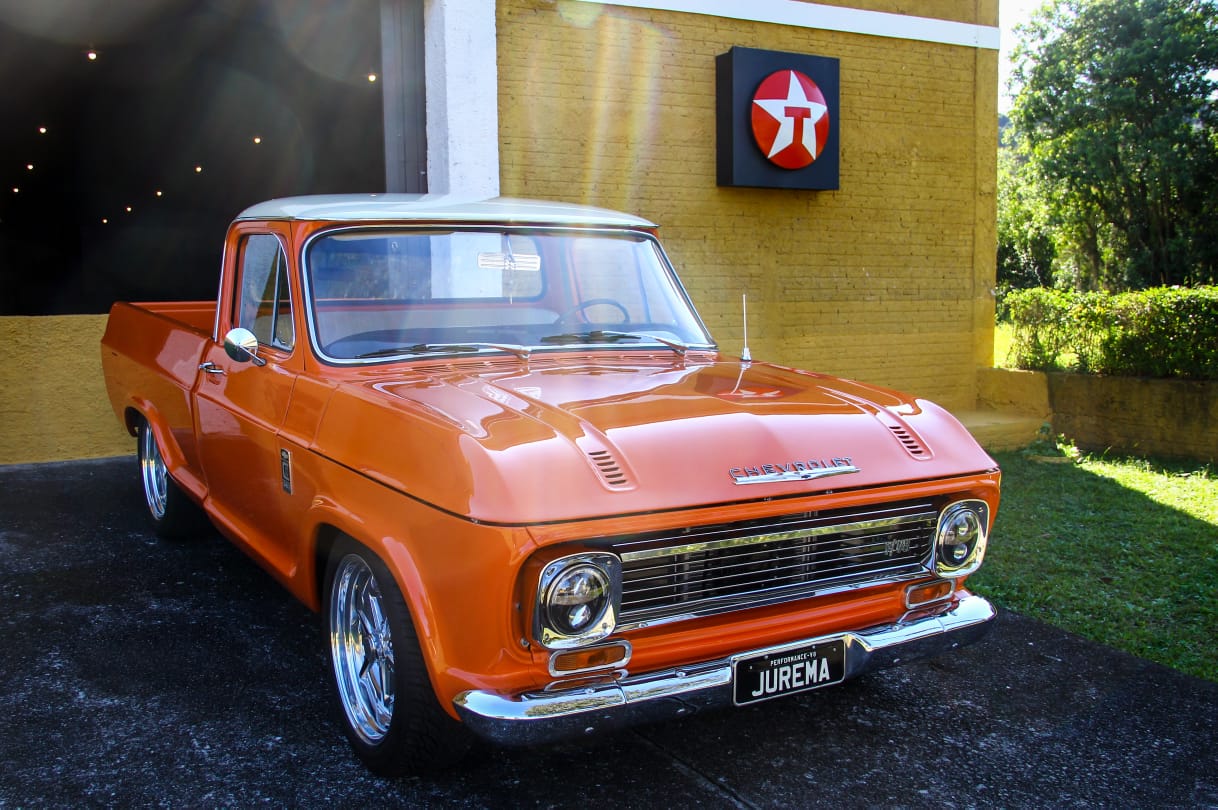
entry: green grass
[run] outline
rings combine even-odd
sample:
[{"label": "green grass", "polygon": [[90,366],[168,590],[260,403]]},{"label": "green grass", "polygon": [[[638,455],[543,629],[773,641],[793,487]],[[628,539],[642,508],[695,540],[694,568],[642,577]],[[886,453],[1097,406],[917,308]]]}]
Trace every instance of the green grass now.
[{"label": "green grass", "polygon": [[1077,463],[1046,464],[1019,452],[995,454],[1003,469],[1002,500],[984,566],[968,583],[998,604],[1094,640],[1210,680],[1218,681],[1218,472],[1197,464],[1081,456]]}]

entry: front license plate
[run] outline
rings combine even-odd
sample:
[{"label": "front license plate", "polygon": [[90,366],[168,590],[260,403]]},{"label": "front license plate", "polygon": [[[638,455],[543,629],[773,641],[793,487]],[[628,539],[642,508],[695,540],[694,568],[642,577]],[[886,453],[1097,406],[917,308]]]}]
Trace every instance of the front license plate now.
[{"label": "front license plate", "polygon": [[810,690],[838,683],[844,679],[844,640],[836,639],[786,651],[738,659],[734,664],[734,701],[737,706]]}]

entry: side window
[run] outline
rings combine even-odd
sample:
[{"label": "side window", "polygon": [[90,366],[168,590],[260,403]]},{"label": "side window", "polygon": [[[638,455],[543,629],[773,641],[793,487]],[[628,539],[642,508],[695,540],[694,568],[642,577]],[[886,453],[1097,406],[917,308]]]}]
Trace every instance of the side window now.
[{"label": "side window", "polygon": [[278,239],[272,234],[255,234],[244,238],[240,253],[240,284],[235,321],[237,325],[250,330],[262,344],[290,351],[294,344],[294,329],[287,271],[287,261]]}]

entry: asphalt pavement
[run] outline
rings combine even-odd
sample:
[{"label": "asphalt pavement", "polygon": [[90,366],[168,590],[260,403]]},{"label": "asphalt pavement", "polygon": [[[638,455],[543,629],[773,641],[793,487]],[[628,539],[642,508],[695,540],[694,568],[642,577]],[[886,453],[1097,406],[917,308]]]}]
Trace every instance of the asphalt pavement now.
[{"label": "asphalt pavement", "polygon": [[329,712],[321,631],[317,618],[220,536],[210,532],[183,543],[157,540],[146,522],[134,458],[0,467],[0,807],[397,807],[813,807],[1218,807],[1218,686],[1092,643],[1004,610],[986,641],[937,659],[887,671],[803,696],[646,727],[599,740],[524,750],[479,746],[461,767],[437,776],[390,781],[373,777],[354,759]]}]

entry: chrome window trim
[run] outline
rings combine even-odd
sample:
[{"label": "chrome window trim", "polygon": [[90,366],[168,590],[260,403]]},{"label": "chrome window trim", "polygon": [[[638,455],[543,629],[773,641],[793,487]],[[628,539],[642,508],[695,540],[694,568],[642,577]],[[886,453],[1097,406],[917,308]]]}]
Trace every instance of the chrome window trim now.
[{"label": "chrome window trim", "polygon": [[[302,289],[303,302],[311,350],[319,360],[333,366],[363,367],[410,360],[436,360],[454,357],[473,358],[511,353],[508,348],[481,347],[478,352],[407,354],[374,358],[333,358],[323,352],[317,335],[312,285],[306,272],[306,258],[314,240],[336,234],[361,231],[437,231],[528,233],[581,234],[617,236],[636,236],[650,242],[680,299],[685,303],[707,342],[685,344],[685,350],[716,351],[718,347],[655,234],[638,228],[597,226],[585,227],[566,225],[516,225],[492,221],[465,223],[439,221],[435,222],[379,222],[367,224],[353,224],[321,229],[311,234],[301,246],[297,261],[297,271]],[[523,347],[536,354],[569,352],[574,349],[585,351],[626,350],[644,348],[669,349],[664,343],[640,341],[627,346],[596,344],[546,345]]]}]

